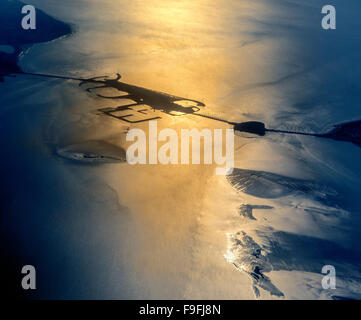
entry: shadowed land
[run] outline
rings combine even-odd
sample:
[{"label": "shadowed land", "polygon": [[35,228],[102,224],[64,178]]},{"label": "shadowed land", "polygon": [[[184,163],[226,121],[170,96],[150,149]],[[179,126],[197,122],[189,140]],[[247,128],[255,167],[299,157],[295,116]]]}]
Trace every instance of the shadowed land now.
[{"label": "shadowed land", "polygon": [[9,76],[13,73],[21,72],[21,69],[18,65],[19,60],[26,49],[36,43],[47,42],[71,34],[72,30],[69,25],[48,15],[38,8],[36,11],[36,29],[24,30],[21,25],[21,22],[24,16],[21,12],[22,8],[26,4],[19,1],[1,1],[0,19],[1,23],[0,34],[0,46],[8,46],[13,49],[11,53],[3,52],[0,47],[0,82],[4,82],[4,76]]}]

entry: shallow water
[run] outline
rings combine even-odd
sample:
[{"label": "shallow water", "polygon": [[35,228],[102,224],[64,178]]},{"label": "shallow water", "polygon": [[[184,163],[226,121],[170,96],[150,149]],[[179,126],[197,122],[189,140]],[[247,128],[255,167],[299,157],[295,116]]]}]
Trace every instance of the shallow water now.
[{"label": "shallow water", "polygon": [[[38,268],[39,288],[29,298],[189,298],[202,299],[287,298],[331,299],[339,297],[360,298],[359,249],[353,244],[358,243],[361,210],[357,200],[360,193],[360,148],[350,144],[320,139],[272,134],[254,140],[236,136],[236,169],[231,179],[214,175],[214,166],[131,166],[121,161],[128,124],[97,113],[98,108],[115,107],[119,102],[97,98],[78,87],[76,82],[19,75],[0,84],[1,100],[0,120],[1,142],[6,153],[1,159],[1,188],[6,199],[3,203],[4,235],[15,264],[33,264]],[[339,14],[337,31],[325,32],[320,27],[322,1],[211,1],[76,1],[34,0],[33,4],[60,20],[71,24],[75,32],[69,37],[35,45],[22,59],[20,65],[24,71],[84,77],[121,74],[124,82],[204,102],[207,111],[232,121],[259,120],[273,128],[311,132],[323,132],[335,123],[360,119],[358,79],[361,71],[358,61],[360,30],[356,12],[361,6],[357,1],[349,1],[347,6],[335,0]],[[225,124],[188,115],[176,117],[159,114],[158,128],[227,128]],[[321,269],[326,263],[336,266],[338,289],[331,291],[323,290]],[[79,154],[98,159],[95,166],[78,163]],[[251,213],[243,214],[241,208],[251,208]]]}]

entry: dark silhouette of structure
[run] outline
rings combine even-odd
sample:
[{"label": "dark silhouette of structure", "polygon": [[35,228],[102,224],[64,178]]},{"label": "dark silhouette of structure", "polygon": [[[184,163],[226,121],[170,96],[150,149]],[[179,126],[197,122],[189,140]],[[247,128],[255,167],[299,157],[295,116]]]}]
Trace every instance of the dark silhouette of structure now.
[{"label": "dark silhouette of structure", "polygon": [[270,129],[265,128],[265,124],[261,122],[252,121],[248,122],[238,123],[233,123],[235,131],[245,132],[258,135],[263,137],[267,132],[271,132],[285,134],[291,134],[313,136],[321,138],[326,138],[335,140],[340,141],[346,141],[351,142],[357,146],[361,147],[361,121],[359,120],[357,121],[349,122],[336,125],[334,127],[332,130],[326,133],[310,133],[284,130]]},{"label": "dark silhouette of structure", "polygon": [[[124,92],[125,94],[117,96],[106,96],[96,93],[96,96],[107,99],[122,99],[133,100],[134,103],[113,108],[104,108],[98,110],[108,115],[115,117],[131,123],[147,121],[159,118],[159,117],[148,118],[147,120],[131,121],[127,120],[125,115],[119,117],[114,114],[115,112],[120,111],[128,110],[132,107],[139,105],[146,105],[154,109],[168,114],[174,116],[193,113],[199,111],[199,107],[203,107],[206,105],[199,101],[195,100],[172,95],[165,93],[137,86],[125,83],[120,81],[121,76],[118,72],[116,79],[108,79],[108,77],[97,77],[83,80],[79,85],[80,86],[87,84],[95,84],[100,86],[91,87],[86,89],[89,93],[95,90],[105,88],[113,88],[120,92]],[[195,106],[182,106],[179,102],[195,103]],[[147,108],[142,110],[138,110],[138,112],[146,112]]]},{"label": "dark silhouette of structure", "polygon": [[[91,93],[95,90],[105,88],[113,88],[120,92],[126,93],[118,96],[106,96],[96,93],[98,97],[106,99],[126,99],[135,101],[133,103],[112,108],[103,108],[98,110],[104,114],[131,123],[136,123],[148,121],[161,118],[158,116],[140,120],[132,121],[126,118],[132,116],[135,112],[142,113],[146,113],[147,109],[133,110],[132,107],[142,105],[147,105],[154,109],[173,116],[185,114],[190,114],[226,123],[234,126],[234,131],[250,133],[260,136],[265,136],[268,132],[287,134],[304,135],[350,142],[361,147],[361,120],[336,125],[332,130],[326,133],[312,133],[272,129],[266,128],[264,123],[256,121],[252,121],[237,123],[220,118],[199,113],[197,113],[205,104],[199,101],[172,95],[165,93],[133,85],[118,81],[122,77],[119,73],[115,79],[109,79],[105,76],[90,78],[89,79],[52,75],[33,73],[29,73],[21,71],[14,71],[13,74],[31,75],[52,78],[64,79],[80,81],[79,87],[85,84],[96,85],[85,90]],[[186,107],[177,103],[183,101],[196,104],[193,106]],[[134,112],[123,115],[116,115],[120,111],[126,111],[128,110]]]},{"label": "dark silhouette of structure", "polygon": [[[122,77],[119,73],[115,79],[110,79],[106,76],[95,77],[88,79],[36,73],[31,73],[20,71],[15,71],[12,73],[17,74],[37,76],[51,78],[80,81],[79,86],[88,85],[96,85],[86,89],[87,92],[92,93],[94,92],[99,98],[118,100],[122,99],[133,100],[133,103],[112,108],[103,108],[98,110],[101,112],[109,116],[131,123],[137,123],[161,118],[158,116],[134,121],[127,119],[136,112],[145,114],[148,109],[147,108],[140,110],[133,110],[132,107],[144,105],[172,116],[177,116],[187,114],[192,114],[200,110],[200,106],[204,108],[205,104],[199,101],[169,94],[129,84],[118,80]],[[96,92],[97,89],[110,88],[117,90],[119,92],[124,92],[125,94],[117,96],[105,96]],[[116,115],[120,111],[125,111],[128,110],[132,110],[132,113],[124,115]],[[193,103],[196,105],[188,106],[182,106],[180,102]]]}]

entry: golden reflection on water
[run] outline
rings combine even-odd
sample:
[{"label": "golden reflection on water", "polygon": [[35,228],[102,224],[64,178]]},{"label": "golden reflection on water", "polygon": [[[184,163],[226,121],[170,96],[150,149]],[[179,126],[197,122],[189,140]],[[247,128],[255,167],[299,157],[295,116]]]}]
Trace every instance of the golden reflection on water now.
[{"label": "golden reflection on water", "polygon": [[[248,1],[132,1],[126,2],[109,0],[100,2],[93,1],[84,16],[94,24],[79,22],[79,32],[67,41],[73,50],[83,52],[91,62],[83,71],[80,67],[77,72],[95,75],[121,73],[124,82],[204,102],[206,106],[204,112],[218,113],[226,119],[241,121],[247,118],[245,114],[254,114],[264,109],[276,98],[272,90],[264,89],[238,93],[237,89],[264,80],[274,72],[269,61],[278,49],[275,45],[254,36],[259,31],[257,26],[246,18],[258,11],[260,15],[265,5]],[[117,235],[120,253],[125,245],[132,249],[126,258],[129,265],[129,286],[133,286],[137,298],[230,298],[251,297],[251,290],[240,293],[239,288],[244,285],[244,280],[228,265],[223,256],[226,251],[225,217],[234,215],[235,201],[232,189],[222,177],[214,177],[214,166],[193,165],[185,166],[139,165],[118,164],[101,167],[99,178],[117,192],[121,205],[129,209],[134,223],[131,238],[125,240],[122,234]],[[105,116],[87,115],[88,121],[77,123],[77,128],[71,130],[72,137],[88,135],[93,139],[110,139],[113,144],[123,144],[124,138],[114,141],[127,124]],[[173,117],[163,114],[158,123],[159,129],[169,127],[176,129],[229,128],[225,124],[189,115]],[[120,105],[119,101],[91,100],[88,96],[82,108],[84,113],[89,114],[89,102],[93,109]],[[132,125],[132,127],[147,128],[148,124]]]},{"label": "golden reflection on water", "polygon": [[[107,26],[95,24],[94,28],[83,29],[82,39],[75,39],[96,57],[93,73],[110,73],[121,72],[124,81],[150,88],[203,101],[209,106],[217,101],[213,108],[221,109],[220,104],[238,113],[237,118],[241,117],[241,112],[248,112],[250,103],[253,109],[262,107],[265,103],[257,94],[248,94],[249,98],[244,102],[244,95],[234,95],[233,89],[262,80],[273,71],[268,58],[277,49],[270,43],[260,41],[262,37],[254,36],[260,30],[247,16],[257,12],[257,17],[261,17],[264,9],[261,5],[246,1],[133,1],[124,3],[123,1],[104,1],[101,6],[94,4],[90,8],[90,21],[99,19]],[[229,100],[227,94],[233,94]]]}]

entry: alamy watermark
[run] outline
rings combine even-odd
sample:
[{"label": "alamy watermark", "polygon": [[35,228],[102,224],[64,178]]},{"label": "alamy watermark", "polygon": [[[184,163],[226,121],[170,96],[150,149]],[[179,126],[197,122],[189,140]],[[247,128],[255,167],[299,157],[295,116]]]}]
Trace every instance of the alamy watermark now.
[{"label": "alamy watermark", "polygon": [[21,22],[21,25],[24,30],[27,30],[32,29],[32,30],[36,29],[36,10],[34,6],[30,5],[25,5],[22,9],[21,13],[24,14],[26,14],[23,18]]},{"label": "alamy watermark", "polygon": [[21,273],[26,275],[22,278],[21,285],[24,290],[26,290],[30,289],[35,290],[36,288],[36,271],[34,266],[30,265],[26,265],[22,267]]},{"label": "alamy watermark", "polygon": [[321,271],[323,275],[324,274],[326,275],[322,278],[322,282],[321,282],[323,290],[324,289],[336,289],[336,271],[334,266],[330,265],[324,265]]},{"label": "alamy watermark", "polygon": [[326,14],[325,15],[322,19],[321,23],[322,27],[324,30],[328,30],[330,29],[335,30],[336,28],[336,9],[334,6],[330,5],[324,5],[321,11],[322,14]]},{"label": "alamy watermark", "polygon": [[[224,133],[222,129],[214,129],[213,132],[209,129],[204,129],[200,130],[196,129],[181,129],[180,140],[177,133],[174,129],[166,128],[158,132],[157,127],[157,121],[149,121],[148,140],[146,134],[142,129],[136,128],[130,129],[126,136],[126,140],[134,143],[129,146],[126,153],[127,162],[132,165],[137,164],[190,164],[190,141],[192,148],[192,164],[201,164],[201,160],[205,164],[216,164],[223,167],[216,167],[216,175],[226,175],[232,172],[234,165],[234,129],[225,129],[225,155],[223,155],[223,139]],[[158,142],[162,142],[162,146],[158,149]],[[203,159],[201,159],[201,152],[203,149]],[[201,148],[201,141],[203,141],[203,148]],[[179,144],[180,146],[180,160],[179,157]],[[148,159],[147,156],[147,144],[148,146]]]}]

